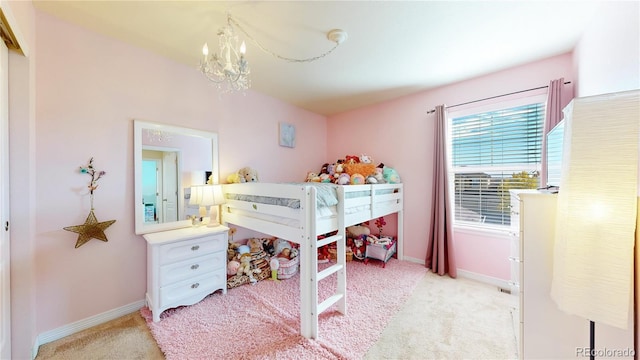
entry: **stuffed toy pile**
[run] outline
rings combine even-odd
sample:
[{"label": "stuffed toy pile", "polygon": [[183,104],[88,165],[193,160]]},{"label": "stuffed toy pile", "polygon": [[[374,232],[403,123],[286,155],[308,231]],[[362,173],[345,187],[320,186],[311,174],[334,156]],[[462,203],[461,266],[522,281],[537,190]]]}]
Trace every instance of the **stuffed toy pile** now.
[{"label": "stuffed toy pile", "polygon": [[[251,238],[237,242],[230,238],[228,243],[227,258],[227,288],[232,288],[246,284],[254,284],[269,277],[274,278],[272,274],[274,269],[274,261],[278,262],[279,266],[284,261],[295,259],[299,256],[299,252],[297,244],[293,244],[286,240],[277,238]],[[276,274],[276,279],[283,278]],[[275,269],[277,270],[278,266],[276,264]]]},{"label": "stuffed toy pile", "polygon": [[323,164],[319,172],[308,172],[305,181],[310,182],[314,182],[333,183],[341,185],[374,184],[390,183],[392,184],[401,182],[400,177],[396,170],[381,163],[378,166],[374,165],[373,160],[370,156],[364,154],[360,156],[348,155],[343,159],[339,159],[333,164],[327,163]]}]

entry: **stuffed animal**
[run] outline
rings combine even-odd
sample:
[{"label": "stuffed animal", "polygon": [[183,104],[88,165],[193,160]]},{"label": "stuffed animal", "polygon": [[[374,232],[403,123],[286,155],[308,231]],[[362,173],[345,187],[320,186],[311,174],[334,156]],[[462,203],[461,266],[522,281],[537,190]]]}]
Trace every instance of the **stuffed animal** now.
[{"label": "stuffed animal", "polygon": [[284,239],[279,238],[275,240],[273,244],[274,248],[274,252],[276,256],[281,254],[284,249],[289,249],[289,251],[292,247],[290,242]]},{"label": "stuffed animal", "polygon": [[341,173],[338,177],[336,181],[336,184],[341,185],[346,185],[350,183],[350,175],[346,173]]},{"label": "stuffed animal", "polygon": [[250,253],[259,253],[263,251],[263,243],[262,239],[258,238],[250,238],[247,243],[250,249]]},{"label": "stuffed animal", "polygon": [[[238,171],[238,175],[242,178],[244,178],[244,182],[258,182],[258,171],[250,167],[243,167]],[[241,182],[243,182],[242,179]]]},{"label": "stuffed animal", "polygon": [[246,245],[240,245],[237,249],[238,254],[241,255],[250,253],[250,248],[249,246],[245,244]]},{"label": "stuffed animal", "polygon": [[333,177],[334,173],[335,175],[335,171],[336,165],[334,164],[328,164],[327,169],[327,174],[328,174]]},{"label": "stuffed animal", "polygon": [[360,158],[358,156],[352,155],[346,155],[345,159],[345,163],[348,164],[355,164],[360,162]]},{"label": "stuffed animal", "polygon": [[285,258],[285,259],[289,259],[290,257],[291,249],[289,248],[285,248],[279,253],[278,257]]},{"label": "stuffed animal", "polygon": [[355,238],[359,237],[363,235],[370,235],[370,230],[368,227],[361,225],[354,225],[346,228],[347,235],[350,237]]},{"label": "stuffed animal", "polygon": [[246,253],[246,254],[241,254],[238,268],[236,269],[236,273],[239,277],[243,274],[247,274],[248,275],[252,272],[251,269],[251,258],[250,254]]},{"label": "stuffed animal", "polygon": [[231,276],[236,275],[240,266],[240,264],[238,261],[232,260],[233,261],[229,261],[227,265],[227,274]]},{"label": "stuffed animal", "polygon": [[375,178],[378,184],[382,184],[386,183],[386,180],[384,179],[383,172],[383,168],[379,167],[378,166],[375,170],[375,174],[373,175]]},{"label": "stuffed animal", "polygon": [[263,250],[270,256],[274,256],[275,254],[274,242],[275,238],[268,238],[263,241]]},{"label": "stuffed animal", "polygon": [[395,169],[388,167],[385,166],[383,169],[383,177],[387,183],[393,184],[402,182],[399,175]]},{"label": "stuffed animal", "polygon": [[355,185],[360,185],[365,183],[365,179],[363,175],[359,174],[356,173],[356,174],[351,175],[350,180],[350,184]]},{"label": "stuffed animal", "polygon": [[307,173],[306,182],[320,182],[321,180],[318,174],[314,172],[309,172]]},{"label": "stuffed animal", "polygon": [[227,178],[227,183],[240,183],[245,182],[245,179],[243,178],[236,172],[237,173],[230,174]]},{"label": "stuffed animal", "polygon": [[229,241],[228,244],[227,257],[229,261],[234,259],[238,253],[238,249],[240,248],[241,244],[238,243],[233,241]]},{"label": "stuffed animal", "polygon": [[373,163],[373,159],[368,155],[364,154],[362,154],[359,159],[360,163],[370,164]]},{"label": "stuffed animal", "polygon": [[366,245],[364,239],[363,240],[362,237],[354,239],[352,250],[353,254],[353,255],[356,259],[363,260],[365,259],[366,251]]},{"label": "stuffed animal", "polygon": [[327,173],[322,173],[324,174],[320,174],[319,178],[321,183],[328,183],[332,182],[332,176]]},{"label": "stuffed animal", "polygon": [[318,263],[324,263],[329,262],[330,258],[329,248],[328,245],[321,246],[323,247],[318,248],[317,253]]},{"label": "stuffed animal", "polygon": [[370,175],[366,177],[365,182],[367,184],[377,184],[378,182],[377,177],[376,179],[375,175]]},{"label": "stuffed animal", "polygon": [[244,274],[248,276],[251,283],[254,284],[258,281],[254,278],[253,274],[259,274],[262,270],[258,268],[256,269],[252,269],[251,264],[251,256],[248,254],[243,254],[240,259],[240,266],[238,267],[236,275],[240,276]]}]

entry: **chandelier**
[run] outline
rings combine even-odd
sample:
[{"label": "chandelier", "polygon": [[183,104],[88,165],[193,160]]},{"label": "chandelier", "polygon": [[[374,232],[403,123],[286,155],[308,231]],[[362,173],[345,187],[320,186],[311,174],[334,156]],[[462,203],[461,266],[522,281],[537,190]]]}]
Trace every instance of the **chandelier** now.
[{"label": "chandelier", "polygon": [[209,49],[207,44],[205,43],[202,50],[203,57],[199,65],[199,70],[223,92],[244,91],[251,87],[251,82],[248,76],[250,72],[249,64],[245,57],[246,51],[246,46],[244,40],[238,47],[238,37],[234,31],[234,27],[240,30],[243,34],[263,51],[270,54],[279,59],[290,62],[309,62],[317,60],[333,52],[340,44],[346,40],[347,34],[343,30],[337,29],[333,29],[327,33],[327,38],[331,41],[335,43],[334,47],[322,54],[311,58],[300,59],[285,57],[277,54],[269,50],[252,37],[232,18],[230,13],[227,13],[227,25],[219,29],[217,33],[219,40],[219,53],[209,54]]}]

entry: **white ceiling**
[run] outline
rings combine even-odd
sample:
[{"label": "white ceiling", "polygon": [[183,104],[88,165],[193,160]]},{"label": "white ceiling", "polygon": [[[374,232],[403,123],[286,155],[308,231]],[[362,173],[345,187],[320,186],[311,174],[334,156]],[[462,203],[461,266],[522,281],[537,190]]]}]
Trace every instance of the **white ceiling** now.
[{"label": "white ceiling", "polygon": [[585,26],[597,10],[598,1],[303,1],[70,1],[48,0],[34,2],[37,8],[76,24],[150,50],[196,69],[204,42],[208,42],[211,50],[217,48],[216,31],[226,23],[226,12],[230,11],[233,16],[249,34],[267,48],[283,56],[295,58],[310,58],[329,50],[334,44],[325,37],[330,29],[339,28],[348,32],[348,39],[330,55],[312,63],[288,63],[264,52],[247,38],[247,57],[251,70],[252,88],[318,114],[329,115],[459,81],[567,52],[574,48]]}]

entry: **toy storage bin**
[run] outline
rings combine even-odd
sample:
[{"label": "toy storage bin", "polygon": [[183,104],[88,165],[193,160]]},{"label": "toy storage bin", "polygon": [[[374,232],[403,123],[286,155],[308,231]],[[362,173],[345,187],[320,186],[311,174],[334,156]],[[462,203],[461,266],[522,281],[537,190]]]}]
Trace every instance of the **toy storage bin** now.
[{"label": "toy storage bin", "polygon": [[386,244],[375,243],[367,242],[366,247],[364,263],[367,264],[369,259],[374,259],[379,260],[383,262],[383,268],[385,267],[387,262],[396,252],[396,240],[392,238],[388,237],[384,237],[380,239],[382,240],[386,238],[390,240],[390,243]]},{"label": "toy storage bin", "polygon": [[279,263],[279,267],[277,271],[278,279],[288,279],[292,277],[297,273],[299,265],[300,257],[301,256],[297,256],[292,259],[278,258]]}]

